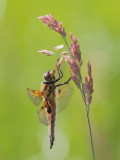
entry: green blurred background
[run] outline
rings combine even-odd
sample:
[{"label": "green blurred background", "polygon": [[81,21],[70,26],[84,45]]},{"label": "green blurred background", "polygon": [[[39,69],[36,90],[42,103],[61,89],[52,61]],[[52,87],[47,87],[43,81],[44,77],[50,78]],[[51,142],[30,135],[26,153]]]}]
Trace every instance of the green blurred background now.
[{"label": "green blurred background", "polygon": [[[78,37],[81,47],[83,62],[82,72],[85,77],[86,73],[86,64],[88,60],[91,60],[93,72],[94,84],[94,91],[93,100],[91,106],[90,115],[93,133],[95,150],[96,160],[120,160],[120,108],[119,103],[120,73],[120,19],[120,1],[116,0],[103,0],[99,1],[91,0],[59,0],[61,1],[53,0],[48,1],[46,0],[0,0],[0,89],[1,93],[0,98],[0,160],[92,160],[90,141],[84,105],[80,94],[76,86],[72,83],[74,90],[69,105],[64,112],[57,115],[56,133],[56,138],[54,146],[52,150],[49,149],[48,131],[46,127],[39,123],[37,115],[38,108],[33,105],[29,99],[26,92],[26,88],[39,89],[42,81],[43,73],[54,68],[56,62],[57,56],[50,57],[49,58],[36,52],[43,49],[51,50],[53,47],[63,43],[62,39],[59,35],[42,24],[36,17],[51,13],[57,20],[62,21],[67,32],[71,32]],[[65,78],[66,80],[69,76],[66,69]]]}]

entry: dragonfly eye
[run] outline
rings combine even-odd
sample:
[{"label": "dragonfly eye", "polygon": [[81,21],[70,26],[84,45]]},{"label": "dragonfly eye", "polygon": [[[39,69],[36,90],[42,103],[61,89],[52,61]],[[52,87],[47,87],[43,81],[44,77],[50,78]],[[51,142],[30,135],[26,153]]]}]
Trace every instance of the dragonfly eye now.
[{"label": "dragonfly eye", "polygon": [[54,81],[55,80],[55,76],[53,71],[48,71],[50,72],[46,72],[44,75],[44,79],[49,82],[50,81]]},{"label": "dragonfly eye", "polygon": [[53,71],[48,72],[50,73],[50,76],[52,80],[55,80],[55,72]]},{"label": "dragonfly eye", "polygon": [[44,74],[44,78],[46,81],[50,81],[51,77],[50,78],[50,74],[51,73],[47,72]]}]

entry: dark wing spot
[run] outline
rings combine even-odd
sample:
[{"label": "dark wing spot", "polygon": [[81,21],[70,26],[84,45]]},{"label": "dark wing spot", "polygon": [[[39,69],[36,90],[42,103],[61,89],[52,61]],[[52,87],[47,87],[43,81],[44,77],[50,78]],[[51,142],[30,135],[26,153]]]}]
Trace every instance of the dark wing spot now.
[{"label": "dark wing spot", "polygon": [[47,108],[47,111],[50,115],[51,111],[51,108],[49,108],[51,107]]}]

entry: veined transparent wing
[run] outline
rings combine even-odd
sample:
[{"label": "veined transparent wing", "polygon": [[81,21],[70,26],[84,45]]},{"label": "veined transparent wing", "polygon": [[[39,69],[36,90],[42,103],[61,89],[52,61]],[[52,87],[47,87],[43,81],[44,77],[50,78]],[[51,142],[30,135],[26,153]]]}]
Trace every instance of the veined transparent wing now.
[{"label": "veined transparent wing", "polygon": [[41,98],[42,94],[39,90],[35,90],[28,88],[27,89],[28,95],[32,102],[37,106],[39,105],[42,100],[42,96]]},{"label": "veined transparent wing", "polygon": [[70,98],[71,98],[73,89],[71,85],[70,84],[66,84],[62,86],[61,86],[56,89],[56,100],[57,112],[60,112],[65,109],[68,105]]},{"label": "veined transparent wing", "polygon": [[45,111],[44,107],[41,107],[38,112],[38,116],[41,123],[45,125],[48,125],[47,114],[46,109]]}]

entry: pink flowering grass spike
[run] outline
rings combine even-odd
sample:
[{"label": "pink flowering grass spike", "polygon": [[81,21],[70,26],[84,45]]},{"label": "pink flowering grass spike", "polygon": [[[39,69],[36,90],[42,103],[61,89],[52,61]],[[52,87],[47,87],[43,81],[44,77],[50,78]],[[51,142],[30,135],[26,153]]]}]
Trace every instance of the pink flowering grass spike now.
[{"label": "pink flowering grass spike", "polygon": [[87,66],[88,68],[88,75],[89,76],[85,77],[85,83],[82,84],[82,89],[85,101],[85,102],[88,107],[91,103],[92,99],[92,95],[94,91],[93,88],[93,80],[91,70],[91,65],[89,61]]},{"label": "pink flowering grass spike", "polygon": [[40,50],[42,51],[37,51],[40,53],[45,55],[50,56],[56,53],[54,53],[54,52],[46,50]]},{"label": "pink flowering grass spike", "polygon": [[69,53],[70,52],[64,51],[60,53],[62,54],[60,55],[68,55]]},{"label": "pink flowering grass spike", "polygon": [[76,62],[77,63],[79,64],[77,65],[81,65],[82,63],[81,58],[81,54],[80,47],[78,43],[78,39],[73,35],[70,33],[70,37],[72,41],[71,47],[70,48],[71,54],[74,58]]},{"label": "pink flowering grass spike", "polygon": [[38,19],[48,26],[49,28],[59,33],[60,34],[62,35],[60,36],[66,37],[66,33],[63,27],[61,22],[58,21],[54,18],[53,17],[50,13],[49,15],[45,15],[45,16],[38,17]]},{"label": "pink flowering grass spike", "polygon": [[60,50],[64,48],[64,45],[62,43],[61,45],[54,47],[55,52],[56,51]]},{"label": "pink flowering grass spike", "polygon": [[62,55],[65,60],[68,64],[71,70],[70,72],[71,76],[72,79],[79,89],[80,89],[80,84],[81,80],[80,69],[77,64],[75,60],[72,56],[68,55],[69,56],[63,55]]},{"label": "pink flowering grass spike", "polygon": [[70,55],[66,56],[63,55],[64,58],[68,64],[71,69],[70,73],[71,75],[71,77],[72,79],[79,89],[81,89],[81,85],[82,79],[80,71],[80,68],[82,64],[81,57],[81,53],[80,48],[78,43],[78,39],[74,36],[71,34],[70,33],[70,37],[72,41],[70,49]]},{"label": "pink flowering grass spike", "polygon": [[57,62],[57,66],[56,66],[59,70],[63,62],[63,57],[62,57],[58,59]]}]

